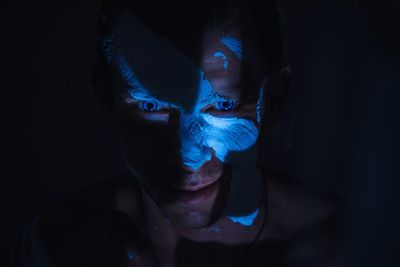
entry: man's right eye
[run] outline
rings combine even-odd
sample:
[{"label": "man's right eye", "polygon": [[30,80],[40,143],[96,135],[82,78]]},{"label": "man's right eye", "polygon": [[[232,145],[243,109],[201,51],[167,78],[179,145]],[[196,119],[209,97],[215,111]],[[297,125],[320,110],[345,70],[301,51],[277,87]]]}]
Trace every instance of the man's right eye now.
[{"label": "man's right eye", "polygon": [[159,105],[156,101],[147,100],[145,101],[139,101],[137,106],[139,110],[143,111],[144,112],[149,112],[147,113],[155,112],[160,110],[160,106]]},{"label": "man's right eye", "polygon": [[215,103],[214,106],[217,110],[222,111],[230,111],[234,110],[237,106],[239,104],[233,100],[228,99],[226,100],[222,100]]}]

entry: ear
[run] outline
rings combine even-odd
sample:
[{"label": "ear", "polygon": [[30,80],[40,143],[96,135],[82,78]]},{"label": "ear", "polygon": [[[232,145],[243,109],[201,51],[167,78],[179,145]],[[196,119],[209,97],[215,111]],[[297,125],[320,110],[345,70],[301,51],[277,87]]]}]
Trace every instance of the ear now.
[{"label": "ear", "polygon": [[266,77],[264,84],[264,88],[265,92],[260,133],[260,137],[258,140],[258,151],[257,166],[263,171],[263,160],[265,151],[264,150],[265,146],[264,142],[269,142],[270,137],[271,129],[277,122],[282,111],[285,107],[287,103],[287,99],[289,94],[289,89],[291,82],[291,71],[289,67],[284,67],[277,73],[273,75]]},{"label": "ear", "polygon": [[265,103],[264,108],[266,114],[264,115],[263,120],[264,127],[267,125],[272,126],[276,124],[282,111],[286,106],[289,93],[289,88],[291,84],[291,80],[292,74],[290,68],[287,66],[282,68],[279,72],[271,77],[270,83],[266,85],[266,98],[264,102]]}]

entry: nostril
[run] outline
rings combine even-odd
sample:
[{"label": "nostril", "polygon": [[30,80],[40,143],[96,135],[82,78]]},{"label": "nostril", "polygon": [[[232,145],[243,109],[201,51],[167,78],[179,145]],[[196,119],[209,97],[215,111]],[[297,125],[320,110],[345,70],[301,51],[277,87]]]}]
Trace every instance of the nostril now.
[{"label": "nostril", "polygon": [[181,166],[179,167],[181,167],[184,174],[191,174],[195,172],[195,171],[196,170],[191,167],[185,164],[181,164]]},{"label": "nostril", "polygon": [[191,167],[187,165],[182,162],[174,161],[175,162],[170,161],[169,163],[169,167],[184,175],[190,175],[196,172],[196,170]]}]

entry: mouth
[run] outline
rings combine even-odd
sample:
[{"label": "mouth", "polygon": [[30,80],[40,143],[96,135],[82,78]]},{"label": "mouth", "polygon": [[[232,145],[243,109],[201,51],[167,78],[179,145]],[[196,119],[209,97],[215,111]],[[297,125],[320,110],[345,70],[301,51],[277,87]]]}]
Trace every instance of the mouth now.
[{"label": "mouth", "polygon": [[[213,179],[210,179],[209,181],[201,183],[195,183],[193,184],[187,183],[187,185],[181,186],[172,183],[168,183],[164,181],[163,182],[165,185],[169,187],[178,191],[185,192],[197,192],[207,188],[211,186],[219,181],[222,175],[220,175],[220,176]],[[192,178],[191,176],[195,174],[190,174],[185,177],[186,180],[192,180]],[[195,177],[193,180],[197,180]]]},{"label": "mouth", "polygon": [[165,182],[162,182],[163,188],[165,192],[169,197],[171,199],[182,204],[196,204],[205,203],[217,194],[219,188],[224,177],[223,175],[217,179],[208,183],[197,186],[186,187],[182,188],[177,188]]}]

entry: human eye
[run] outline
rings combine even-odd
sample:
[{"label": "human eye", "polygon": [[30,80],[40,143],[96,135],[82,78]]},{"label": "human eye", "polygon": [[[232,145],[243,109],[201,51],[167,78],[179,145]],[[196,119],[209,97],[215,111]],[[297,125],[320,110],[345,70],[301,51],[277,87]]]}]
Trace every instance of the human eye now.
[{"label": "human eye", "polygon": [[212,103],[211,103],[202,109],[203,112],[218,117],[228,117],[237,116],[240,109],[240,105],[238,101],[231,99],[219,97],[221,98],[217,99]]},{"label": "human eye", "polygon": [[218,100],[213,106],[216,110],[221,111],[233,111],[238,105],[237,101],[236,101],[229,99],[221,99],[223,100]]},{"label": "human eye", "polygon": [[161,110],[162,107],[161,106],[157,101],[149,99],[150,100],[146,100],[138,101],[137,106],[138,109],[143,112],[150,113],[156,112],[160,110]]},{"label": "human eye", "polygon": [[149,121],[158,122],[168,122],[169,118],[170,109],[173,108],[172,106],[167,103],[164,102],[154,98],[143,98],[139,99],[135,99],[134,103],[137,112],[136,113],[139,117]]}]

